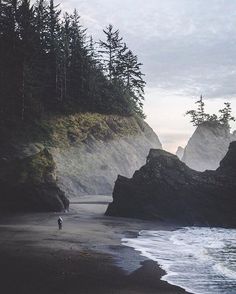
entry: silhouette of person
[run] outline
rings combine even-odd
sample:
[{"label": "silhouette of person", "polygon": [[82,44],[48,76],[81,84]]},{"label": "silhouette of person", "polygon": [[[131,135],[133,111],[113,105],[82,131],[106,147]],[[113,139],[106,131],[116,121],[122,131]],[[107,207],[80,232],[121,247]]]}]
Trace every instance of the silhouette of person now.
[{"label": "silhouette of person", "polygon": [[59,230],[62,230],[62,225],[63,221],[62,217],[59,217],[58,220],[58,226]]}]

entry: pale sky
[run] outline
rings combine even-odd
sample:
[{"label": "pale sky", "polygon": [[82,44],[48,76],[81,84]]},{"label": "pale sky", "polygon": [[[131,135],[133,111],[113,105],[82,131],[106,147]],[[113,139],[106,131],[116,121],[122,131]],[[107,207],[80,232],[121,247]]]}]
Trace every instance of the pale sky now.
[{"label": "pale sky", "polygon": [[[147,115],[147,121],[156,132],[161,140],[165,149],[175,153],[178,146],[185,146],[194,129],[190,124],[188,118],[183,115],[188,109],[192,109],[197,98],[202,94],[206,97],[207,110],[212,113],[222,107],[224,102],[228,101],[232,102],[233,114],[236,115],[236,0],[107,0],[68,0],[60,2],[62,10],[70,11],[74,8],[78,9],[82,24],[88,29],[88,33],[93,35],[95,41],[104,36],[101,30],[110,23],[120,30],[121,35],[128,46],[139,58],[143,65],[143,69],[147,83],[144,110]],[[232,124],[233,128],[236,128],[236,124]]]}]

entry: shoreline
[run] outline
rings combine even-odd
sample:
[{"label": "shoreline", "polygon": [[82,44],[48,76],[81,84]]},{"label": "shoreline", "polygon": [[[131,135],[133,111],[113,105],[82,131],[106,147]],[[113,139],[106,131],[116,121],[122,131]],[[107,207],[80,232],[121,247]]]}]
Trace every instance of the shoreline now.
[{"label": "shoreline", "polygon": [[1,235],[0,252],[1,268],[0,272],[1,288],[5,294],[22,293],[46,294],[65,293],[71,294],[76,293],[87,294],[94,293],[115,294],[148,293],[153,294],[163,293],[174,294],[187,292],[180,288],[169,284],[160,278],[166,273],[159,267],[157,263],[139,255],[138,252],[121,244],[121,239],[127,235],[133,236],[143,229],[176,229],[170,226],[152,222],[106,217],[102,216],[109,198],[98,196],[97,201],[90,197],[78,199],[72,203],[70,213],[63,214],[64,222],[63,231],[58,231],[55,222],[59,214],[53,213],[20,215],[0,217],[0,231]]}]

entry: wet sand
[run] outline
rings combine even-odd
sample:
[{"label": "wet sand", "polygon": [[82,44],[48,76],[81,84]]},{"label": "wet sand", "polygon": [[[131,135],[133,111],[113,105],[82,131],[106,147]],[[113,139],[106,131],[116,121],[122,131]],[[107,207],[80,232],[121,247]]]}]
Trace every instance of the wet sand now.
[{"label": "wet sand", "polygon": [[73,200],[69,213],[62,214],[64,220],[62,232],[57,229],[57,219],[60,214],[53,213],[6,215],[0,217],[0,293],[7,294],[20,293],[29,294],[74,294],[101,293],[106,294],[157,293],[186,293],[185,291],[160,280],[164,273],[155,262],[140,257],[138,253],[131,249],[121,245],[121,238],[125,236],[135,236],[141,229],[172,229],[174,228],[163,224],[119,218],[105,217],[104,213],[108,202],[111,201],[111,197],[96,196],[96,198],[87,196],[82,198]]}]

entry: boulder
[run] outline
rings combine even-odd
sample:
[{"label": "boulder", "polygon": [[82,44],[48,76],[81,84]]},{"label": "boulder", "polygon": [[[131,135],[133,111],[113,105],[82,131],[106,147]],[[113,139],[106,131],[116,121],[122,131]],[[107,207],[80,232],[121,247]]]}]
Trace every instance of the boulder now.
[{"label": "boulder", "polygon": [[216,171],[211,171],[199,172],[191,169],[176,156],[165,151],[156,149],[150,150],[146,163],[140,170],[136,171],[131,179],[119,176],[116,182],[113,193],[113,201],[108,207],[106,214],[110,216],[127,217],[165,221],[183,225],[196,225],[211,226],[236,227],[236,183],[235,179],[236,173],[236,142],[231,143],[227,154]]},{"label": "boulder", "polygon": [[19,211],[28,211],[32,212],[47,211],[63,211],[68,208],[69,202],[64,193],[58,186],[55,171],[55,164],[52,155],[47,149],[44,149],[28,157],[8,159],[4,158],[0,159],[0,210],[5,212],[8,211],[14,212]]}]

